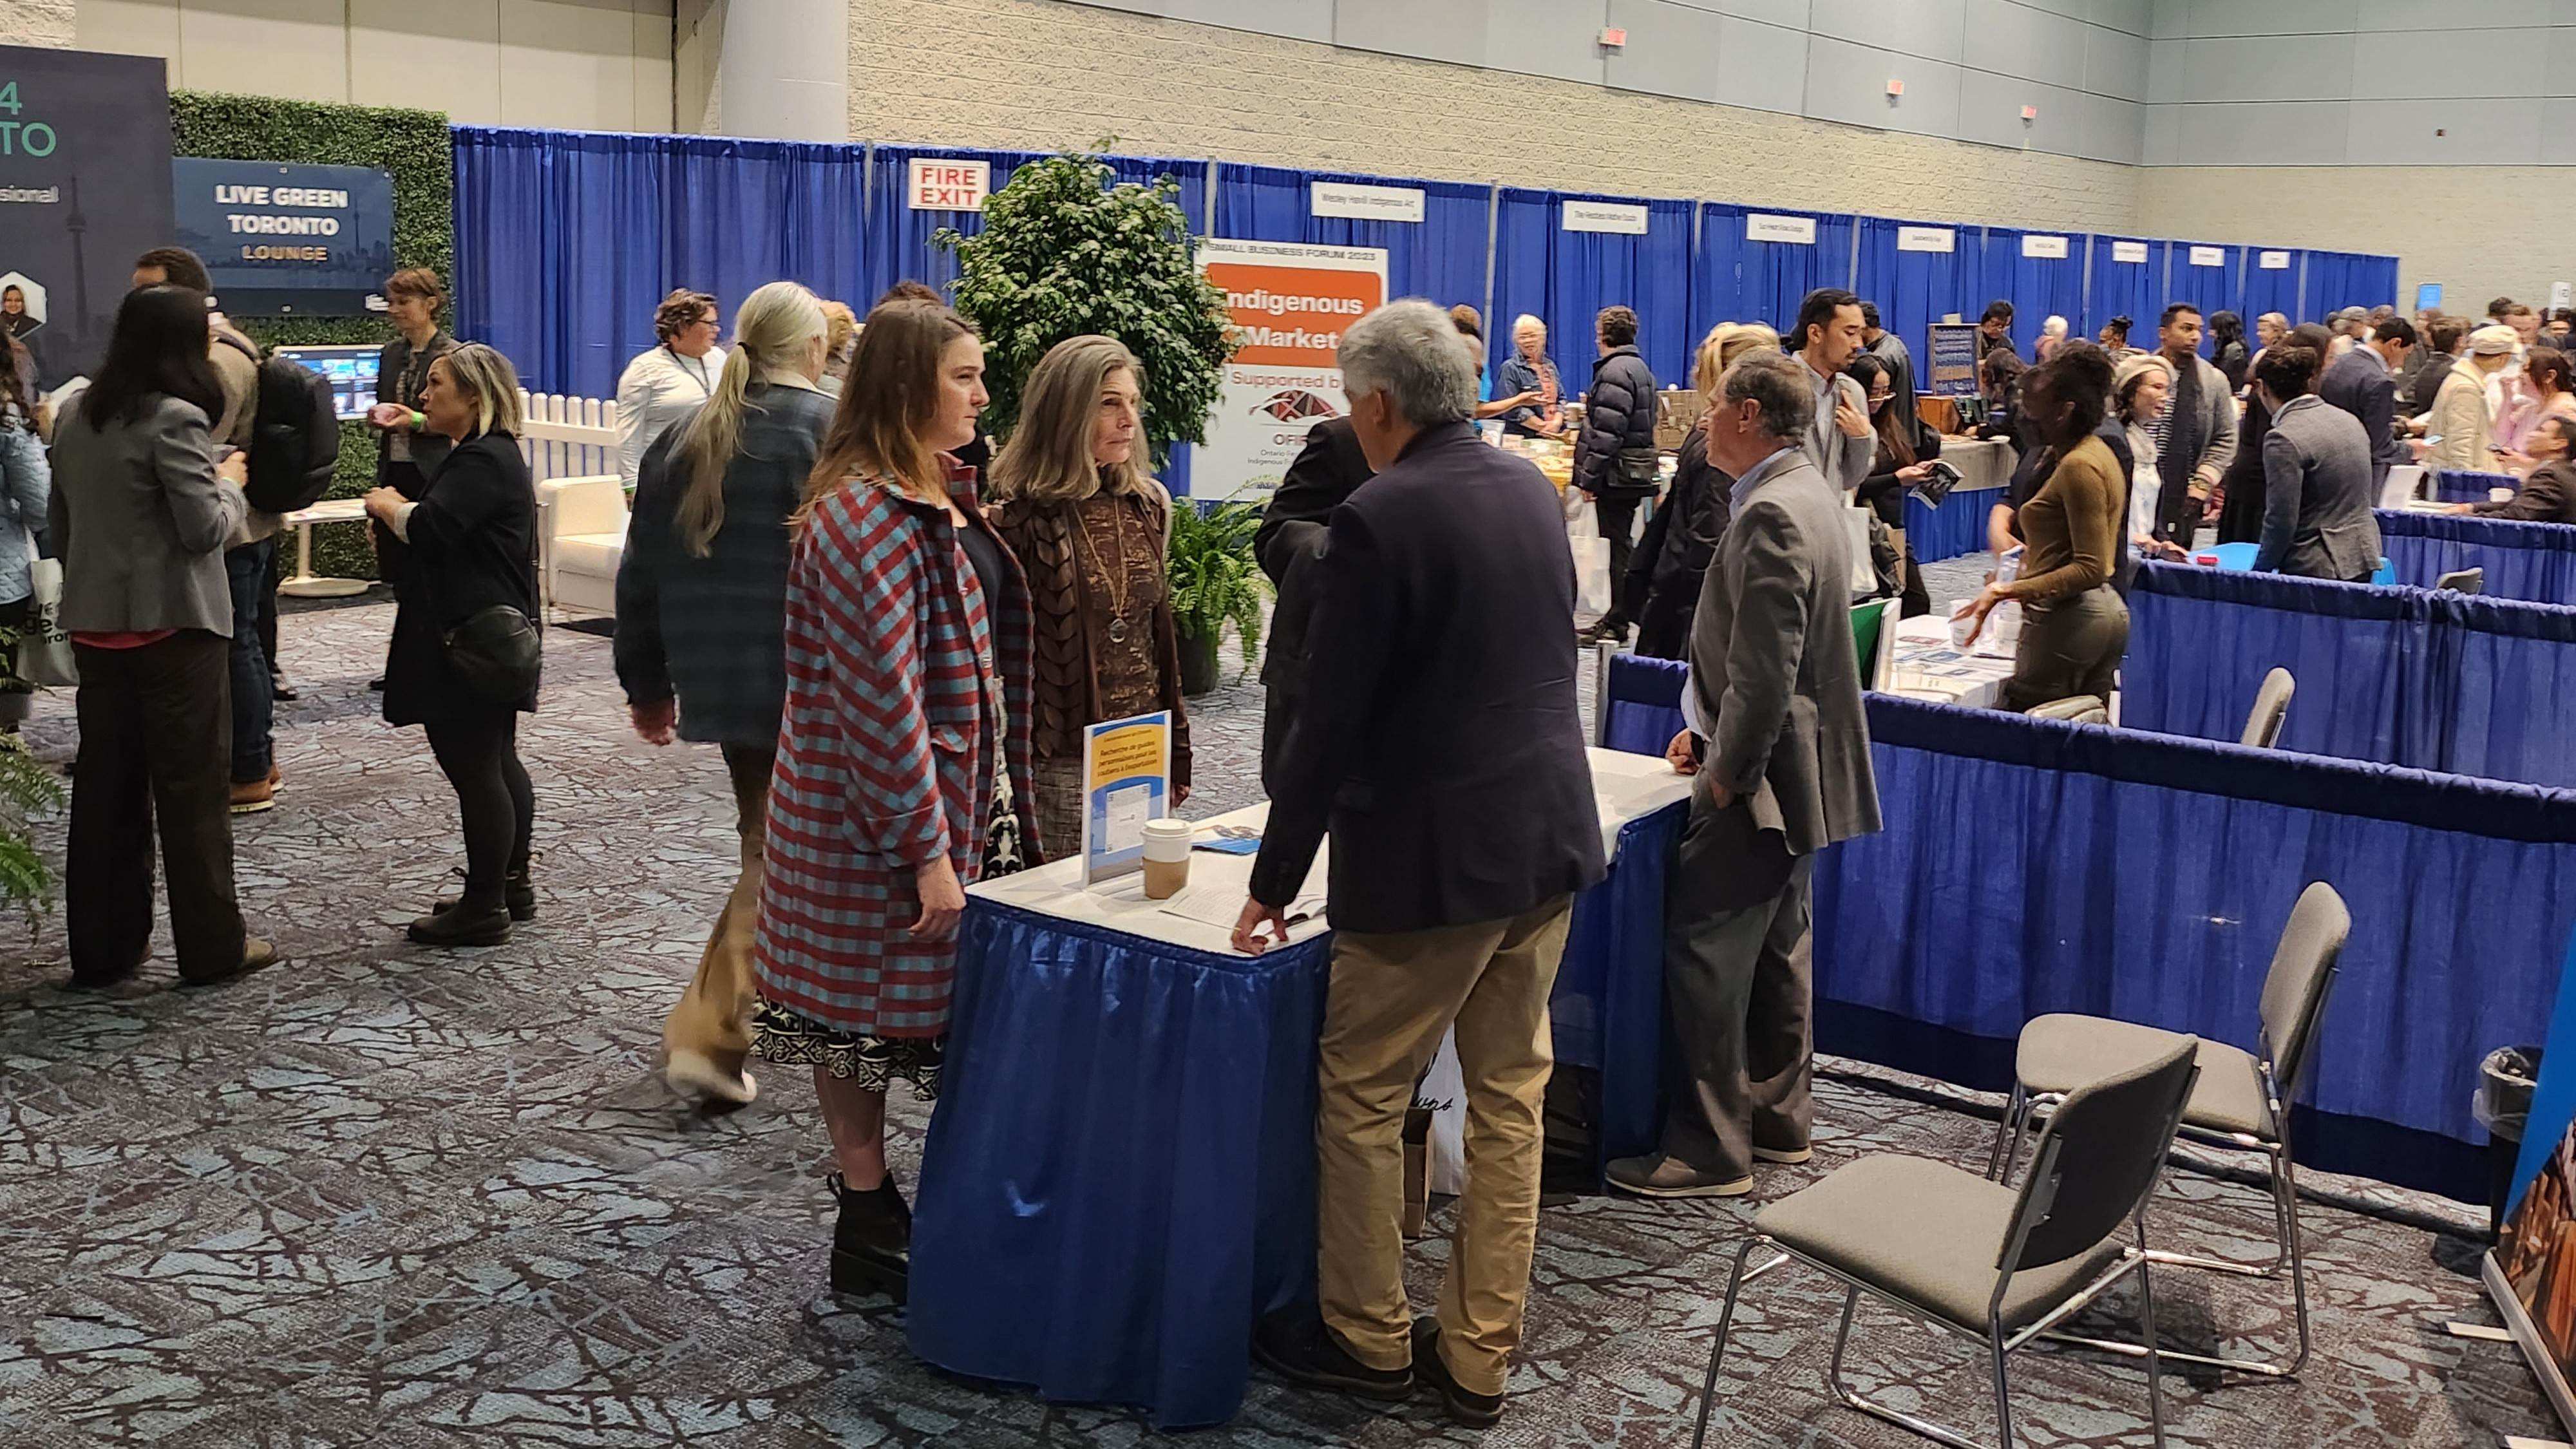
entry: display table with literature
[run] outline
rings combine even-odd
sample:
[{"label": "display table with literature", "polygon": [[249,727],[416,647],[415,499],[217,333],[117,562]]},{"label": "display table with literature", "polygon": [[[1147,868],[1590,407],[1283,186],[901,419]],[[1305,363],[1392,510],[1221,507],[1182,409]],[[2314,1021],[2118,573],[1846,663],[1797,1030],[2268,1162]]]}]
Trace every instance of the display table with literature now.
[{"label": "display table with literature", "polygon": [[1936,508],[1909,490],[1905,499],[1907,540],[1918,563],[1929,563],[1983,551],[1987,548],[1987,519],[1994,505],[2003,501],[2018,457],[2006,441],[1944,436],[1940,457],[1959,470],[1962,477]]},{"label": "display table with literature", "polygon": [[[1294,928],[1287,945],[1247,958],[1229,944],[1253,858],[1198,850],[1181,896],[1148,902],[1135,875],[1083,889],[1077,860],[974,886],[961,931],[952,1033],[918,1188],[908,1324],[915,1353],[948,1371],[1031,1386],[1050,1401],[1136,1404],[1163,1428],[1221,1423],[1236,1412],[1248,1377],[1250,1332],[1260,1313],[1310,1292],[1315,1269],[1314,1132],[1316,1050],[1327,984],[1330,932],[1320,920]],[[1659,1123],[1662,893],[1690,785],[1658,758],[1590,751],[1611,875],[1578,900],[1552,1005],[1558,1061],[1601,1071],[1598,1147],[1602,1154],[1645,1150]],[[1262,826],[1264,805],[1200,822],[1202,841]],[[1319,902],[1327,872],[1320,858],[1307,886]]]}]

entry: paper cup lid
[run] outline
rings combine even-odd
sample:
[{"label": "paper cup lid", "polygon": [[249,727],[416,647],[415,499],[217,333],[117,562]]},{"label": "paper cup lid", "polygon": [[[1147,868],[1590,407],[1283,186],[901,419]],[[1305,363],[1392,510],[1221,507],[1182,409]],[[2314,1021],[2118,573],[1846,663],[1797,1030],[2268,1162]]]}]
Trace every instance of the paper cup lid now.
[{"label": "paper cup lid", "polygon": [[1196,828],[1188,821],[1166,818],[1147,822],[1144,827],[1145,838],[1159,840],[1188,840]]}]

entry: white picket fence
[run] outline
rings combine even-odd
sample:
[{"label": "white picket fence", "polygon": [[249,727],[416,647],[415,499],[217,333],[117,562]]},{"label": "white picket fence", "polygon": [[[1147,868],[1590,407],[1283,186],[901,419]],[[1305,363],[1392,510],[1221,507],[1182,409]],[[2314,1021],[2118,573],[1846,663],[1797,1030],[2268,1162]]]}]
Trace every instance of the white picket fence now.
[{"label": "white picket fence", "polygon": [[618,407],[613,400],[550,394],[532,394],[520,391],[524,422],[520,443],[534,481],[618,473]]}]

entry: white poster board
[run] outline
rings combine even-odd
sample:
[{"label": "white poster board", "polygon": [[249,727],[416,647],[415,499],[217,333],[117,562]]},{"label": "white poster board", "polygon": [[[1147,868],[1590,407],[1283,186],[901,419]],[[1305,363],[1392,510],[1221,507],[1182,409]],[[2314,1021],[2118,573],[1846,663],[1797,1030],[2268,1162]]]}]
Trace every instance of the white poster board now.
[{"label": "white poster board", "polygon": [[1206,441],[1192,453],[1191,494],[1201,500],[1266,499],[1316,423],[1347,410],[1336,353],[1343,330],[1386,300],[1386,252],[1382,249],[1301,243],[1207,239],[1198,244],[1204,273],[1226,294],[1229,317],[1239,348],[1224,368],[1218,399],[1208,419]]},{"label": "white poster board", "polygon": [[2044,235],[2030,234],[2021,238],[2021,254],[2024,258],[2037,259],[2066,259],[2069,255],[2069,238],[2063,235]]},{"label": "white poster board", "polygon": [[2142,264],[2148,261],[2148,246],[2146,242],[2126,241],[2113,241],[2112,246],[2113,260],[2118,263],[2131,264]]},{"label": "white poster board", "polygon": [[1900,251],[1932,253],[1952,253],[1955,249],[1955,231],[1949,228],[1917,226],[1899,226],[1896,248]]}]

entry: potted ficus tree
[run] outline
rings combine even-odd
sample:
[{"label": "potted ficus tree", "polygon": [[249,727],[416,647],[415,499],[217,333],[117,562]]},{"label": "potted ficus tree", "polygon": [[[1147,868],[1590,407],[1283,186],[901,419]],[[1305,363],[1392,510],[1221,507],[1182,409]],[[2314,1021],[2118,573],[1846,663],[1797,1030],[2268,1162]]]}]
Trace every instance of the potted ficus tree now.
[{"label": "potted ficus tree", "polygon": [[[1219,394],[1223,366],[1232,352],[1224,294],[1201,272],[1177,181],[1167,176],[1151,185],[1115,183],[1111,166],[1097,153],[1115,143],[1107,137],[1091,152],[1069,152],[1024,165],[987,198],[979,234],[940,229],[933,241],[960,258],[953,303],[984,337],[989,404],[983,419],[996,439],[1007,439],[1017,422],[1024,384],[1048,349],[1069,338],[1093,333],[1114,337],[1138,357],[1145,377],[1142,426],[1158,470],[1167,464],[1173,444],[1204,442],[1207,417]],[[1176,511],[1169,566],[1187,692],[1214,688],[1218,633],[1229,620],[1238,625],[1248,667],[1258,647],[1262,576],[1252,556],[1252,510],[1230,509],[1204,520],[1184,501]]]}]

